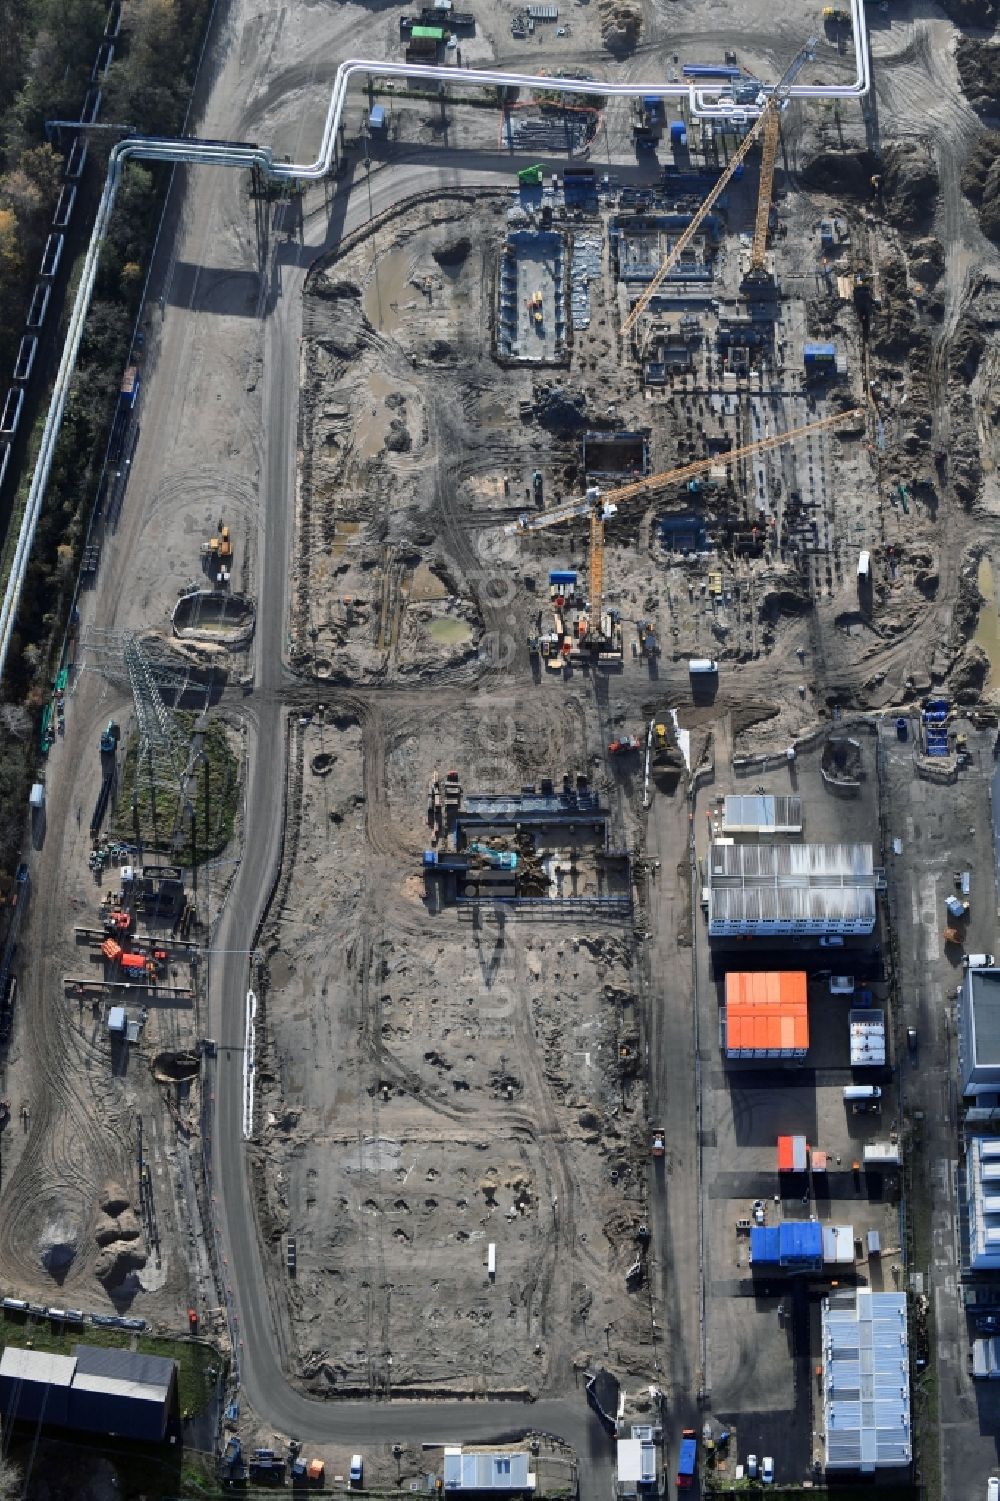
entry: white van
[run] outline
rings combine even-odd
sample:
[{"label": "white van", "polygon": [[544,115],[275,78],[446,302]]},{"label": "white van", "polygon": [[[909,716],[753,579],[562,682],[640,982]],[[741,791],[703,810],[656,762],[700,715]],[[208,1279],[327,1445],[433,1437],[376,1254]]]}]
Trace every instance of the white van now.
[{"label": "white van", "polygon": [[963,963],[967,969],[992,968],[995,966],[995,960],[993,955],[988,953],[972,953],[964,956]]},{"label": "white van", "polygon": [[881,1097],[881,1087],[873,1085],[850,1085],[843,1088],[843,1097],[845,1101],[853,1101],[877,1099]]},{"label": "white van", "polygon": [[349,1480],[352,1487],[356,1486],[360,1487],[363,1481],[363,1458],[361,1454],[352,1455],[349,1473]]},{"label": "white van", "polygon": [[718,662],[714,659],[690,659],[688,663],[689,674],[694,676],[703,675],[713,675],[718,674]]}]

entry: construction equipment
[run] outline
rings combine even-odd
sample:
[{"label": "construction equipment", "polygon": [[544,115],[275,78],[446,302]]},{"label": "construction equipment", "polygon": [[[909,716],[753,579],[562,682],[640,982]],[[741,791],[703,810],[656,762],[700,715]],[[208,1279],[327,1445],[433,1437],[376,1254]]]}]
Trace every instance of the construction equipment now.
[{"label": "construction equipment", "polygon": [[544,168],[539,164],[518,170],[517,176],[518,183],[522,186],[542,186]]},{"label": "construction equipment", "polygon": [[[781,109],[801,68],[814,56],[818,38],[813,36],[799,52],[767,100],[758,116],[721,176],[661,264],[651,281],[624,320],[622,326],[623,338],[629,335],[666,278],[673,269],[752,148],[758,136],[768,129],[770,120],[774,120],[770,171],[766,187],[767,204],[764,210],[765,237],[778,135],[778,122]],[[758,222],[760,218],[765,176],[762,162],[761,189],[758,199]]]},{"label": "construction equipment", "polygon": [[114,720],[110,720],[105,730],[101,735],[99,747],[101,754],[115,754],[120,738],[120,727]]},{"label": "construction equipment", "polygon": [[665,1134],[662,1127],[653,1127],[651,1135],[651,1156],[654,1158],[663,1158],[665,1154]]},{"label": "construction equipment", "polygon": [[605,521],[616,512],[621,502],[637,498],[647,498],[658,490],[705,472],[719,464],[727,465],[747,457],[769,451],[798,439],[865,415],[866,407],[856,407],[844,412],[832,414],[786,432],[758,439],[754,442],[644,479],[602,494],[598,487],[589,487],[584,498],[567,501],[533,516],[525,513],[504,528],[506,536],[540,530],[571,520],[589,517],[590,531],[589,579],[590,583],[590,628],[587,635],[597,649],[603,639],[602,619]]},{"label": "construction equipment", "polygon": [[608,753],[614,755],[627,755],[639,752],[641,748],[641,742],[638,736],[632,735],[625,735],[614,740],[608,746]]},{"label": "construction equipment", "polygon": [[219,583],[228,583],[230,579],[233,551],[230,528],[220,522],[219,533],[201,546],[201,550],[205,568]]}]

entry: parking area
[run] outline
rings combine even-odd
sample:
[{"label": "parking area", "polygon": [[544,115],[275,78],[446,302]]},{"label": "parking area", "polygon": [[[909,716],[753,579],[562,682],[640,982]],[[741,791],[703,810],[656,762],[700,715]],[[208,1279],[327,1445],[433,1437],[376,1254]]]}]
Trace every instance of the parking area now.
[{"label": "parking area", "polygon": [[[707,1365],[712,1413],[720,1424],[739,1422],[733,1465],[752,1454],[773,1456],[777,1483],[803,1481],[813,1472],[823,1396],[816,1372],[820,1347],[820,1305],[831,1285],[900,1288],[900,1169],[891,1159],[901,1144],[895,1044],[889,997],[884,903],[878,899],[875,928],[871,935],[740,937],[709,941],[704,911],[698,937],[698,997],[702,1063],[701,1161],[706,1273]],[[872,845],[876,888],[881,882],[877,737],[869,726],[833,726],[806,751],[765,764],[716,766],[716,779],[697,805],[696,851],[706,863],[711,841],[728,837],[723,811],[727,792],[801,798],[801,835],[759,836],[761,844]],[[802,974],[808,1042],[801,1057],[727,1058],[727,975],[762,976],[791,971]],[[776,1264],[751,1266],[751,1229],[816,1224],[825,1235],[821,1263],[794,1271]],[[885,1054],[876,1049],[859,1065],[867,1023],[881,1017],[885,1026]],[[803,1138],[794,1167],[779,1171],[779,1138]],[[865,1162],[865,1147],[891,1160]],[[868,1094],[845,1099],[845,1089]],[[757,840],[744,832],[737,843]],[[852,1017],[856,1033],[852,1063]]]},{"label": "parking area", "polygon": [[[932,1302],[934,1339],[930,1368],[937,1373],[943,1470],[950,1495],[986,1495],[986,1478],[1000,1466],[1000,1382],[972,1381],[969,1358],[976,1316],[966,1310],[966,1296],[988,1299],[989,1286],[963,1286],[960,1261],[959,1208],[961,1107],[957,1079],[956,992],[963,976],[962,949],[943,942],[947,897],[961,893],[961,874],[968,872],[969,917],[960,926],[965,952],[996,952],[998,903],[991,808],[995,730],[960,722],[954,729],[967,735],[969,760],[955,782],[935,783],[914,776],[910,745],[899,742],[888,726],[883,732],[884,797],[889,843],[886,868],[888,896],[896,927],[899,1007],[897,1029],[915,1028],[916,1049],[900,1049],[899,1082],[907,1135],[910,1190],[907,1203],[911,1240],[910,1285],[916,1293],[926,1292]],[[1000,1308],[1000,1288],[993,1299]]]}]

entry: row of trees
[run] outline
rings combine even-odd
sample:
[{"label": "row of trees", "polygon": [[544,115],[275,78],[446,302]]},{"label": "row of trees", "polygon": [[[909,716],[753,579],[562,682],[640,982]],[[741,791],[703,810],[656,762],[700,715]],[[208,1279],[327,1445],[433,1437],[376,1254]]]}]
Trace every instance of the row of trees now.
[{"label": "row of trees", "polygon": [[[66,622],[80,552],[99,477],[166,184],[166,168],[128,167],[101,255],[95,291],[40,520],[1,694],[8,704],[27,706],[34,728],[49,691]],[[63,157],[45,141],[45,120],[77,118],[109,14],[103,0],[0,0],[0,374],[10,369],[23,328],[25,312],[62,177]],[[101,119],[146,134],[178,134],[186,111],[210,0],[124,0],[122,27],[113,64],[102,82]],[[0,817],[0,869],[16,861],[21,816],[36,740],[21,717],[15,724],[0,722],[0,792],[12,818]],[[87,171],[73,221],[79,231],[91,220],[115,134],[100,132],[91,137]],[[31,479],[28,471],[20,479],[23,496]],[[10,524],[19,525],[19,507]]]}]

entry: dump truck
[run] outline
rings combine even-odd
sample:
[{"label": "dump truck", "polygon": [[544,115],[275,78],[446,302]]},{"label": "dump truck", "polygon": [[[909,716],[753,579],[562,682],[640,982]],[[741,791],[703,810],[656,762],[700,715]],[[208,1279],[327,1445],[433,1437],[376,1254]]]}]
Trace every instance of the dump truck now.
[{"label": "dump truck", "polygon": [[654,1158],[662,1158],[665,1154],[665,1133],[662,1127],[653,1127],[651,1134],[651,1156]]}]

